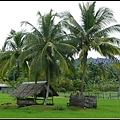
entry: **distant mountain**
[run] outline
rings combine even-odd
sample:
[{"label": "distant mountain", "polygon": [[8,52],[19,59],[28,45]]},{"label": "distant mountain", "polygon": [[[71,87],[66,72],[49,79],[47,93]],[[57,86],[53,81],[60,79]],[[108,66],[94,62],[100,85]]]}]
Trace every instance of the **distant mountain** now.
[{"label": "distant mountain", "polygon": [[[111,65],[111,63],[115,62],[119,62],[120,64],[120,60],[116,60],[118,59],[114,60],[105,58],[96,58],[96,59],[91,57],[87,59],[87,64],[91,63],[92,62],[96,64],[97,64],[101,62],[104,64],[108,64]],[[76,59],[74,63],[75,67],[76,67],[81,63],[79,58],[77,59]]]},{"label": "distant mountain", "polygon": [[[79,58],[77,59],[76,59],[74,63],[75,67],[76,67],[81,63]],[[87,64],[92,63],[90,62],[94,62],[94,60],[97,60],[91,57],[87,59]]]}]

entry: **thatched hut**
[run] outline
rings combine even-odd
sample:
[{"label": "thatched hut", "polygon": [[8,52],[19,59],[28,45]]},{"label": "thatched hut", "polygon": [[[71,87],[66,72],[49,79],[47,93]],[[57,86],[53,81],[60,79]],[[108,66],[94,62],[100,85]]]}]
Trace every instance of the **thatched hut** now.
[{"label": "thatched hut", "polygon": [[[47,83],[47,81],[38,81],[36,85],[35,82],[24,82],[16,89],[10,94],[10,96],[18,98],[17,99],[17,104],[20,106],[32,105],[37,104],[43,104],[45,99],[47,89],[46,91]],[[55,90],[53,89],[51,85],[50,84],[49,94],[49,98],[52,98],[47,100],[50,102],[46,104],[54,105],[52,104],[54,104],[53,101],[53,96],[59,96]],[[40,100],[42,100],[42,103],[39,103]],[[36,96],[36,99],[33,98]],[[51,100],[51,104],[50,101],[50,99]]]}]

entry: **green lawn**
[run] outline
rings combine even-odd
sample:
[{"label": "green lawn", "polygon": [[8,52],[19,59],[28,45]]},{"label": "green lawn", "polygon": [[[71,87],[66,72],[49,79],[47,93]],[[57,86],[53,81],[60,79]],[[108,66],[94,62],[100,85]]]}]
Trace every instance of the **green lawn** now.
[{"label": "green lawn", "polygon": [[[36,105],[24,107],[18,108],[18,106],[16,104],[16,99],[12,97],[9,97],[9,94],[0,94],[0,111],[0,118],[120,118],[120,100],[116,99],[97,99],[98,103],[98,105],[97,109],[92,108],[92,109],[76,107],[72,106],[67,106],[67,103],[69,100],[70,99],[63,96],[55,97],[54,100],[54,106],[50,106]],[[13,104],[5,105],[5,104],[3,103],[11,103]],[[1,104],[4,104],[3,106]]]}]

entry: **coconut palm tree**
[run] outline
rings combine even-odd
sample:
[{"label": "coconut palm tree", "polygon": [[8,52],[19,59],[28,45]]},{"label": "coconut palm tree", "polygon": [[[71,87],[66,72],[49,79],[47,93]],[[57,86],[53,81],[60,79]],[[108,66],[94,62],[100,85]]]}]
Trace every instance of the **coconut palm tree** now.
[{"label": "coconut palm tree", "polygon": [[118,38],[114,37],[110,37],[110,34],[116,32],[120,32],[120,24],[110,25],[110,23],[116,22],[114,18],[114,16],[112,10],[106,7],[103,7],[99,8],[95,13],[95,6],[96,2],[91,2],[93,3],[88,2],[85,4],[79,4],[79,8],[81,13],[81,19],[80,23],[78,23],[69,11],[62,12],[60,16],[61,17],[63,18],[63,25],[70,30],[69,38],[70,36],[71,40],[68,42],[72,45],[76,47],[79,52],[79,56],[81,61],[82,67],[83,72],[82,77],[81,94],[82,96],[83,94],[84,86],[84,82],[86,70],[86,66],[88,53],[89,51],[94,50],[101,54],[101,56],[103,56],[114,59],[114,55],[116,55],[120,54],[120,50],[118,46],[117,46],[120,42],[120,41]]},{"label": "coconut palm tree", "polygon": [[[55,24],[55,18],[57,17],[57,13],[53,13],[53,10],[50,10],[50,12],[46,14],[42,15],[38,10],[38,17],[39,15],[38,22],[39,27],[37,28],[27,21],[22,21],[22,24],[28,25],[32,27],[32,31],[27,33],[26,38],[25,46],[26,45],[24,52],[21,54],[19,58],[22,59],[27,59],[31,58],[31,62],[28,61],[28,62],[30,69],[30,79],[36,80],[35,81],[36,85],[37,84],[37,80],[41,79],[41,78],[47,81],[47,90],[44,102],[44,105],[46,105],[49,94],[49,87],[52,77],[59,75],[63,70],[68,71],[69,65],[68,66],[68,61],[70,61],[70,58],[73,54],[73,52],[76,52],[76,48],[71,45],[64,43],[65,38],[66,40],[66,34],[65,36],[61,26],[60,20],[59,22]],[[35,95],[34,98],[36,98]],[[69,54],[69,59],[68,57]]]},{"label": "coconut palm tree", "polygon": [[13,67],[15,64],[17,67],[17,78],[20,77],[20,62],[18,58],[22,51],[23,51],[24,47],[23,48],[24,44],[23,45],[24,41],[24,35],[25,35],[24,33],[20,31],[21,32],[16,32],[16,31],[12,29],[10,32],[10,33],[6,39],[2,49],[0,62],[4,65],[2,65],[1,74],[1,75],[3,79],[6,75]]}]

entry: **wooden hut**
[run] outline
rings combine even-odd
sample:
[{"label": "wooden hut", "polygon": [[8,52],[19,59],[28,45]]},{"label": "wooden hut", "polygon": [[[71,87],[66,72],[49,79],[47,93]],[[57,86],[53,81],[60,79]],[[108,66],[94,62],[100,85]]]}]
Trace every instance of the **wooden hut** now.
[{"label": "wooden hut", "polygon": [[[20,106],[24,106],[38,104],[43,104],[45,99],[47,89],[46,91],[47,83],[47,81],[38,81],[36,85],[35,82],[24,82],[16,89],[10,94],[10,96],[18,98],[17,99],[17,104]],[[50,86],[49,93],[49,98],[51,98],[47,100],[50,102],[46,104],[52,105],[54,104],[53,101],[53,96],[59,96],[56,91],[52,88],[51,84]],[[40,102],[41,99],[42,101],[42,103],[38,103]],[[36,99],[35,101],[35,97],[36,95]]]}]

